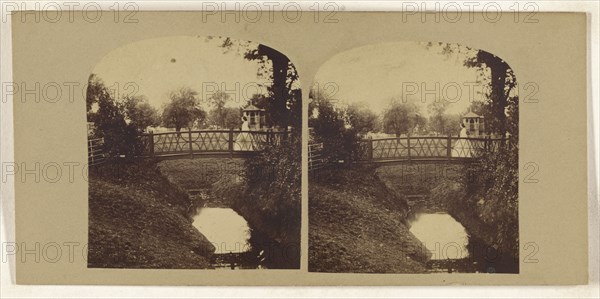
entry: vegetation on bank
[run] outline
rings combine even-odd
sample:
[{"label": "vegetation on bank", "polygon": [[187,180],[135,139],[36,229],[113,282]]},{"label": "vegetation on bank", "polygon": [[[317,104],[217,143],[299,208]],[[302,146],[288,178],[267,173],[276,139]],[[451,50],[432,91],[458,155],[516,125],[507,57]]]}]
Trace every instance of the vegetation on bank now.
[{"label": "vegetation on bank", "polygon": [[160,172],[153,162],[105,164],[89,168],[89,207],[88,266],[94,268],[210,268],[209,257],[216,249],[206,238],[193,227],[190,217],[194,205],[186,193],[169,182]]},{"label": "vegetation on bank", "polygon": [[292,135],[290,139],[277,146],[267,145],[266,149],[249,159],[209,158],[203,158],[180,160],[167,160],[159,163],[160,170],[173,182],[182,188],[200,190],[204,196],[195,200],[197,205],[227,207],[231,208],[245,218],[253,229],[275,241],[285,250],[289,251],[285,262],[287,267],[299,267],[300,259],[299,253],[301,220],[301,152],[300,139]]},{"label": "vegetation on bank", "polygon": [[[413,194],[424,195],[424,199],[414,199],[408,202],[414,212],[438,213],[443,212],[448,213],[465,227],[470,236],[476,238],[489,252],[482,253],[494,258],[489,262],[494,262],[495,272],[513,272],[518,271],[518,206],[517,191],[518,181],[515,173],[506,169],[500,171],[499,167],[509,167],[516,170],[516,153],[510,154],[513,158],[507,157],[509,151],[494,155],[485,155],[483,163],[463,165],[418,163],[407,165],[396,165],[382,166],[377,169],[377,175],[389,188],[400,194]],[[481,170],[484,166],[486,171]]]},{"label": "vegetation on bank", "polygon": [[391,190],[378,178],[374,168],[355,166],[354,167],[321,172],[318,178],[312,180],[309,190],[309,271],[324,272],[387,273],[417,273],[426,272],[425,264],[431,256],[419,240],[410,233],[406,221],[410,209],[402,196]]},{"label": "vegetation on bank", "polygon": [[258,211],[258,218],[261,218],[265,229],[274,233],[274,237],[285,244],[300,244],[301,212],[301,177],[302,173],[301,158],[301,139],[299,135],[292,136],[280,145],[269,145],[254,158],[245,160],[245,182],[247,186],[246,195],[240,203],[239,197],[235,205],[242,209],[246,208],[250,211]]}]

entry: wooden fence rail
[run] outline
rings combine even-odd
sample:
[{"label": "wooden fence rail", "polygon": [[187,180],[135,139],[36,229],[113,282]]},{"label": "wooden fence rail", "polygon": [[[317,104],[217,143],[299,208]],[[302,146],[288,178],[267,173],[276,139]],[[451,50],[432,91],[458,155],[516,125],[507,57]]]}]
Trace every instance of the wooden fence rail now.
[{"label": "wooden fence rail", "polygon": [[188,155],[192,157],[195,155],[228,155],[232,157],[238,154],[246,154],[261,151],[268,144],[279,144],[288,137],[288,131],[250,131],[228,130],[199,130],[195,131],[189,130],[178,132],[151,133],[143,134],[141,137],[143,148],[143,155],[147,157],[171,157]]},{"label": "wooden fence rail", "polygon": [[88,165],[91,166],[100,164],[104,162],[106,158],[105,156],[104,149],[104,138],[98,138],[94,139],[88,139]]},{"label": "wooden fence rail", "polygon": [[364,139],[359,142],[359,161],[372,162],[397,161],[428,160],[460,160],[476,158],[480,156],[484,151],[495,151],[504,141],[504,139],[498,138],[465,138],[448,136],[444,137],[409,136],[405,137],[374,139]]},{"label": "wooden fence rail", "polygon": [[311,172],[319,169],[324,167],[325,166],[325,162],[322,157],[323,143],[316,143],[314,144],[309,144],[308,147],[308,168]]}]

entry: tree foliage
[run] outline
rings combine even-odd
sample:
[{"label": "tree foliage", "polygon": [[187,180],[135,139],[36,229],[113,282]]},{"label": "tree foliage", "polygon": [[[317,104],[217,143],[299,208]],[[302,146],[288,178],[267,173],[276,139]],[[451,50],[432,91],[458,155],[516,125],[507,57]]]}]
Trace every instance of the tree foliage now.
[{"label": "tree foliage", "polygon": [[385,133],[394,134],[398,137],[402,134],[409,134],[416,128],[423,128],[426,124],[425,118],[421,116],[418,106],[413,103],[405,103],[401,101],[392,100],[389,107],[385,111],[383,117],[383,129]]},{"label": "tree foliage", "polygon": [[299,238],[293,242],[299,242],[301,211],[301,138],[291,135],[279,145],[267,145],[265,149],[252,159],[246,159],[245,166],[245,178],[250,193],[249,198],[254,202],[253,206],[260,206],[262,214],[268,215],[269,225],[280,230],[282,235],[287,235],[288,239]]},{"label": "tree foliage", "polygon": [[209,113],[209,123],[214,126],[224,129],[231,129],[240,128],[242,123],[241,118],[242,113],[240,109],[231,107],[226,107],[226,104],[231,100],[230,95],[222,91],[217,91],[209,97],[209,101],[213,109]]},{"label": "tree foliage", "polygon": [[141,153],[142,146],[138,136],[146,129],[146,125],[154,123],[155,112],[148,106],[143,97],[131,97],[121,100],[114,99],[102,80],[95,75],[91,75],[88,81],[88,88],[86,92],[86,98],[87,118],[89,122],[93,122],[95,127],[92,138],[104,138],[103,152],[110,158],[118,157],[122,155],[132,158]]},{"label": "tree foliage", "polygon": [[198,94],[196,91],[188,87],[182,87],[174,91],[170,92],[169,96],[170,102],[163,107],[162,120],[164,126],[167,127],[175,128],[177,132],[180,132],[182,128],[187,128],[191,129],[196,123],[202,123],[206,118],[206,113],[198,104],[197,98]]},{"label": "tree foliage", "polygon": [[429,49],[437,49],[439,53],[448,57],[455,56],[463,58],[463,65],[477,70],[480,78],[480,82],[487,84],[486,92],[483,95],[483,100],[478,114],[483,115],[486,120],[486,131],[502,136],[507,133],[518,140],[518,96],[513,92],[517,86],[516,77],[512,68],[502,59],[488,52],[482,50],[478,50],[456,44],[444,43],[443,42],[435,43],[430,42],[425,47]]},{"label": "tree foliage", "polygon": [[335,108],[331,100],[320,90],[315,90],[311,92],[311,101],[309,105],[309,110],[312,114],[309,120],[309,125],[313,130],[313,138],[316,143],[323,143],[323,147],[322,156],[325,161],[330,162],[344,161],[348,163],[354,160],[358,152],[358,131],[354,128],[350,126],[346,126],[345,113]]},{"label": "tree foliage", "polygon": [[359,135],[363,136],[369,132],[377,132],[380,130],[380,126],[379,117],[374,112],[370,110],[366,104],[362,103],[354,103],[349,105],[346,109],[344,116],[346,124],[353,128]]},{"label": "tree foliage", "polygon": [[434,102],[428,105],[429,115],[429,122],[428,120],[429,131],[443,136],[450,135],[458,135],[460,128],[461,119],[459,115],[451,115],[447,113],[447,109],[449,105],[449,103],[445,101],[440,101],[438,102]]},{"label": "tree foliage", "polygon": [[302,113],[301,94],[298,81],[299,77],[295,67],[285,55],[276,50],[261,44],[256,45],[250,42],[239,41],[228,38],[220,38],[221,42],[221,47],[227,52],[234,50],[245,59],[251,61],[257,61],[261,67],[257,71],[257,76],[268,80],[272,83],[267,85],[268,95],[263,107],[268,115],[267,125],[285,128],[289,126],[300,128],[302,122],[301,117]]},{"label": "tree foliage", "polygon": [[214,109],[209,112],[209,123],[220,128],[225,129],[239,129],[242,123],[241,116],[241,111],[239,108],[229,107],[224,107],[221,109]]},{"label": "tree foliage", "polygon": [[153,107],[149,104],[147,99],[143,96],[129,96],[124,99],[124,111],[126,116],[130,121],[130,125],[134,126],[138,131],[145,131],[148,127],[153,126],[158,126],[160,123],[160,116],[158,110]]}]

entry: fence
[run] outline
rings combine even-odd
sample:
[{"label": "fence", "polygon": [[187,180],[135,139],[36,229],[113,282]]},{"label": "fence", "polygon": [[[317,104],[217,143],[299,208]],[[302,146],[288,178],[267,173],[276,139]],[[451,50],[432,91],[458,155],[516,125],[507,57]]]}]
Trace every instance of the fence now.
[{"label": "fence", "polygon": [[389,161],[434,160],[451,160],[476,158],[480,156],[483,151],[496,151],[504,139],[492,138],[465,138],[446,136],[448,137],[405,137],[377,139],[365,139],[360,141],[359,148],[359,161],[369,161],[373,162],[382,161]]},{"label": "fence", "polygon": [[203,130],[195,131],[189,130],[178,132],[150,133],[142,134],[141,138],[143,149],[143,155],[149,157],[159,157],[185,155],[190,155],[190,156],[207,154],[228,155],[232,156],[236,154],[250,153],[261,151],[268,144],[280,144],[288,135],[287,131],[282,132],[268,131],[246,131],[224,130]]},{"label": "fence", "polygon": [[317,143],[315,144],[309,144],[308,147],[308,168],[311,172],[319,169],[324,167],[325,165],[322,155],[323,145],[323,143]]},{"label": "fence", "polygon": [[95,139],[88,139],[88,165],[91,166],[100,164],[104,162],[106,158],[104,152],[104,138],[97,138]]}]

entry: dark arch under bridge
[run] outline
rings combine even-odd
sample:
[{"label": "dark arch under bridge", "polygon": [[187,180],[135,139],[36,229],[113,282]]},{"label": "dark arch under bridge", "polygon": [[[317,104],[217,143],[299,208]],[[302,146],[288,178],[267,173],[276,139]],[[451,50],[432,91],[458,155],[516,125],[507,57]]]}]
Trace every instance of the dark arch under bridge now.
[{"label": "dark arch under bridge", "polygon": [[199,157],[245,157],[252,156],[264,149],[266,145],[273,144],[279,144],[288,137],[289,132],[285,131],[250,131],[228,130],[187,130],[189,131],[151,133],[143,134],[141,138],[143,149],[143,156],[148,158],[163,159],[175,159]]}]

